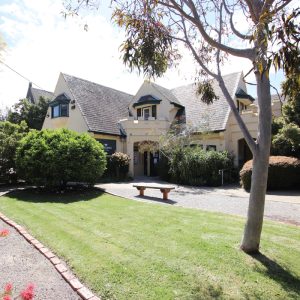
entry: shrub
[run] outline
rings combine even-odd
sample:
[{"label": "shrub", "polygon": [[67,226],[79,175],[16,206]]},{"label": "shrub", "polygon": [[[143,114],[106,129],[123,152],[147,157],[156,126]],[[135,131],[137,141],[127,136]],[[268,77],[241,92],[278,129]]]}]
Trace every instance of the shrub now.
[{"label": "shrub", "polygon": [[218,170],[224,169],[228,170],[233,169],[233,160],[231,156],[226,151],[222,152],[212,151],[205,151],[198,147],[194,148],[186,147],[187,148],[179,149],[175,150],[171,155],[170,160],[170,169],[171,181],[182,184],[193,185],[199,185],[216,186],[221,184],[221,177]]},{"label": "shrub", "polygon": [[278,130],[278,132],[272,139],[272,146],[271,151],[272,155],[289,156],[295,157],[299,157],[300,159],[300,129],[297,125],[293,124],[287,124],[282,127],[282,128]]},{"label": "shrub", "polygon": [[[273,189],[286,189],[299,188],[300,176],[300,160],[296,158],[283,156],[271,156],[269,162],[269,171],[267,188],[270,190]],[[246,162],[240,172],[241,184],[245,190],[250,190],[251,185],[252,167],[252,159],[251,161]]]},{"label": "shrub", "polygon": [[89,184],[93,184],[100,178],[104,171],[106,166],[106,155],[101,144],[87,134],[81,134],[65,129],[51,130],[33,131],[21,140],[20,145],[17,150],[16,161],[19,172],[27,182],[40,186],[55,187],[65,187],[68,182],[81,182]]},{"label": "shrub", "polygon": [[126,178],[127,175],[129,170],[129,165],[130,159],[128,155],[120,152],[116,152],[110,156],[110,163],[114,176],[118,179],[122,179]]},{"label": "shrub", "polygon": [[24,121],[19,125],[8,122],[0,122],[0,182],[17,182],[17,177],[15,159],[16,150],[21,140],[28,132],[28,127]]}]

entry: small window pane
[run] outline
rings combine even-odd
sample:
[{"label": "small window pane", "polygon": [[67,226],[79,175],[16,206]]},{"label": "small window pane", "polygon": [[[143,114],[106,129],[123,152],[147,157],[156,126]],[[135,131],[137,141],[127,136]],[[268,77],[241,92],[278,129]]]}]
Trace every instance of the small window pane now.
[{"label": "small window pane", "polygon": [[141,117],[141,108],[138,108],[137,111],[137,117]]},{"label": "small window pane", "polygon": [[148,108],[143,110],[144,115],[144,119],[147,120],[149,119],[150,113],[150,109]]},{"label": "small window pane", "polygon": [[60,117],[59,116],[59,105],[52,107],[52,118]]},{"label": "small window pane", "polygon": [[209,151],[216,151],[216,145],[207,145],[206,150]]},{"label": "small window pane", "polygon": [[68,105],[66,104],[61,104],[61,116],[63,117],[67,117],[68,115]]},{"label": "small window pane", "polygon": [[153,116],[156,120],[157,117],[157,114],[156,105],[153,105],[152,108],[152,118]]}]

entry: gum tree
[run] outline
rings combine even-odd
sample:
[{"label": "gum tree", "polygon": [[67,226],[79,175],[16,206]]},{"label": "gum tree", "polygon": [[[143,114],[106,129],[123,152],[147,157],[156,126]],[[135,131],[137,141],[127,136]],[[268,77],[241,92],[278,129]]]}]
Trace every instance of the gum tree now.
[{"label": "gum tree", "polygon": [[[297,25],[299,14],[299,8],[292,9],[291,5],[296,4],[297,0],[211,0],[116,0],[111,2],[114,10],[113,19],[118,26],[125,28],[126,38],[121,47],[124,62],[131,69],[137,69],[145,75],[151,77],[162,76],[169,66],[173,64],[179,57],[178,46],[182,43],[194,57],[201,79],[198,90],[202,101],[209,103],[216,99],[209,80],[213,77],[218,83],[237,121],[247,143],[253,155],[253,166],[252,181],[247,220],[241,245],[241,249],[248,253],[258,252],[262,229],[271,139],[271,130],[272,116],[269,72],[272,65],[277,69],[283,69],[287,73],[294,72],[294,66],[299,63],[299,25]],[[255,141],[251,136],[235,105],[234,101],[224,83],[221,72],[221,68],[229,57],[238,57],[249,61],[253,64],[249,72],[254,72],[256,83],[258,110],[258,133]],[[66,6],[68,13],[77,14],[84,4],[90,7],[96,2],[85,0],[73,5],[71,0]],[[244,32],[239,31],[239,25],[234,22],[237,13],[243,18],[239,21],[248,24],[248,30]]]}]

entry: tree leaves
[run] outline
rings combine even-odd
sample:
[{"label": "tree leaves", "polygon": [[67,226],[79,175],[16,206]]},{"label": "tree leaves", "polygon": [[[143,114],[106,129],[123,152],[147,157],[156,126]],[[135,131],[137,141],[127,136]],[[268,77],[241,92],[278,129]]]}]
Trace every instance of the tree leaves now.
[{"label": "tree leaves", "polygon": [[215,93],[210,81],[205,81],[198,84],[196,93],[201,97],[201,101],[209,105],[210,103],[211,105],[214,101],[219,99],[219,98]]}]

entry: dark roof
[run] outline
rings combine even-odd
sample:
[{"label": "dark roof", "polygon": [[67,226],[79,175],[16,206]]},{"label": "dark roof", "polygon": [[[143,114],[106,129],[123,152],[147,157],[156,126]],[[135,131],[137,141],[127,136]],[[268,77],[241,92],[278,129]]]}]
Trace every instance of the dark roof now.
[{"label": "dark roof", "polygon": [[33,89],[32,84],[30,81],[27,93],[26,98],[31,101],[31,102],[37,104],[39,100],[41,96],[42,97],[46,99],[52,100],[54,98],[54,94],[51,92],[45,90],[34,88]]},{"label": "dark roof", "polygon": [[76,103],[79,107],[88,127],[89,131],[117,135],[121,134],[118,124],[119,120],[128,117],[128,107],[133,98],[133,96],[123,92],[107,87],[79,78],[65,74],[63,74],[65,80]]},{"label": "dark roof", "polygon": [[[186,119],[186,123],[191,126],[195,128],[195,130],[206,131],[216,131],[225,130],[226,125],[230,110],[229,106],[216,80],[212,80],[212,86],[216,95],[220,98],[212,103],[213,104],[208,105],[202,102],[196,92],[197,86],[196,84],[192,84],[176,88],[171,90],[172,93],[185,108]],[[239,81],[241,76],[241,72],[223,76],[224,81],[227,88],[231,96],[234,98],[237,87]]]},{"label": "dark roof", "polygon": [[243,89],[239,88],[239,89],[235,94],[235,95],[237,98],[246,99],[250,100],[252,102],[256,99],[254,98],[250,95],[246,93]]},{"label": "dark roof", "polygon": [[140,97],[137,102],[134,103],[133,106],[134,107],[140,106],[146,104],[158,104],[163,100],[161,100],[157,98],[152,95],[146,95],[141,97]]},{"label": "dark roof", "polygon": [[71,99],[70,100],[69,96],[64,93],[63,93],[59,95],[52,100],[49,104],[51,106],[53,106],[64,103],[67,104],[69,103]]}]

